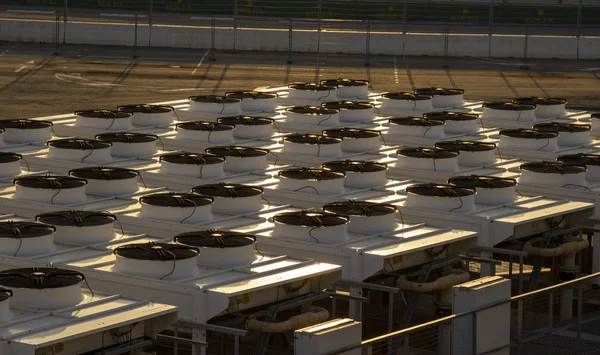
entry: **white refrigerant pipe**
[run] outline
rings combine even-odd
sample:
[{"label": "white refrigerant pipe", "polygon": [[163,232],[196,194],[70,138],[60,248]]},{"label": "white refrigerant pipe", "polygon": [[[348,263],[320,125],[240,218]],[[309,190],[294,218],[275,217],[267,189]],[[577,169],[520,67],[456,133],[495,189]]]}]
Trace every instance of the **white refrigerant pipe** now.
[{"label": "white refrigerant pipe", "polygon": [[248,330],[266,333],[283,333],[322,323],[329,318],[329,312],[324,308],[311,305],[306,305],[302,307],[302,313],[291,317],[285,321],[275,323],[260,321],[251,315],[246,322],[245,327]]},{"label": "white refrigerant pipe", "polygon": [[[541,240],[541,238],[534,238],[524,245],[523,251],[536,255],[544,257],[552,257],[561,256],[561,263],[559,266],[560,273],[562,276],[560,282],[568,281],[574,278],[578,268],[575,262],[575,257],[577,253],[589,247],[589,240],[583,239],[569,240],[558,246],[553,248],[533,247],[534,242]],[[561,290],[560,301],[560,320],[568,320],[572,318],[573,312],[573,289],[568,287]],[[568,277],[569,274],[573,277]]]},{"label": "white refrigerant pipe", "polygon": [[[407,290],[418,293],[436,293],[436,307],[446,309],[451,311],[452,305],[452,290],[454,286],[467,282],[470,278],[468,271],[454,268],[448,266],[443,269],[442,276],[431,282],[421,283],[407,280],[405,276],[400,276],[397,281],[397,287],[401,289]],[[442,324],[439,338],[441,349],[441,354],[450,355],[451,353],[452,323]]]}]

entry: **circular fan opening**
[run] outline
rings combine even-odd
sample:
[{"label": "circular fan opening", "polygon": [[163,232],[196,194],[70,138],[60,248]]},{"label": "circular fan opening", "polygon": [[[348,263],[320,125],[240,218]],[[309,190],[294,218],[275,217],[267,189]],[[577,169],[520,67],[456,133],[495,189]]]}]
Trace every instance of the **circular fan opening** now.
[{"label": "circular fan opening", "polygon": [[218,147],[214,147],[208,148],[204,151],[209,154],[221,156],[240,157],[254,157],[265,156],[269,154],[269,150],[265,149],[255,148],[251,147],[235,146],[220,146]]},{"label": "circular fan opening", "polygon": [[133,169],[114,167],[90,167],[88,168],[81,168],[73,169],[69,171],[69,175],[72,176],[85,179],[106,180],[116,180],[129,179],[134,178],[140,175],[139,171]]},{"label": "circular fan opening", "polygon": [[128,118],[132,117],[132,114],[127,112],[103,109],[96,109],[94,110],[86,110],[76,111],[73,113],[77,116],[89,118],[108,119],[112,120],[115,119],[121,119]]},{"label": "circular fan opening", "polygon": [[81,227],[105,225],[116,221],[117,217],[111,213],[94,211],[73,210],[71,211],[62,211],[42,213],[36,216],[35,219],[39,222],[51,225],[62,226],[76,226]]},{"label": "circular fan opening", "polygon": [[406,188],[406,192],[414,194],[423,196],[442,197],[461,197],[474,195],[476,192],[476,188],[471,188],[461,187],[449,184],[436,184],[433,183],[429,184],[417,184],[411,185]]},{"label": "circular fan opening", "polygon": [[326,227],[346,224],[350,221],[348,216],[325,212],[307,211],[299,211],[295,212],[287,212],[278,214],[273,217],[275,223],[305,227]]},{"label": "circular fan opening", "polygon": [[380,131],[363,129],[353,128],[341,128],[337,129],[333,129],[325,130],[322,132],[324,136],[344,138],[369,138],[378,137],[381,135]]},{"label": "circular fan opening", "polygon": [[582,173],[587,171],[587,167],[584,165],[573,165],[567,164],[560,162],[549,162],[545,161],[543,162],[535,162],[525,163],[520,165],[520,169],[523,170],[539,173],[558,174],[575,174]]},{"label": "circular fan opening", "polygon": [[185,153],[171,153],[160,156],[159,161],[162,162],[162,161],[177,164],[202,165],[217,164],[225,162],[226,158],[222,156],[205,154]]},{"label": "circular fan opening", "polygon": [[426,148],[418,147],[416,148],[403,148],[398,150],[396,154],[408,157],[419,158],[444,159],[458,157],[459,153],[455,151],[433,148]]},{"label": "circular fan opening", "polygon": [[82,139],[55,139],[47,142],[47,146],[62,149],[88,150],[106,149],[112,146],[112,142],[106,142],[98,140]]},{"label": "circular fan opening", "polygon": [[114,251],[114,254],[129,259],[153,261],[168,261],[188,259],[196,257],[199,253],[199,249],[194,247],[178,244],[148,242],[150,243],[140,243],[128,244],[117,247]]},{"label": "circular fan opening", "polygon": [[118,106],[116,110],[128,113],[165,113],[174,111],[174,108],[170,106],[157,105],[137,104],[129,105]]},{"label": "circular fan opening", "polygon": [[388,215],[396,212],[397,208],[390,204],[378,203],[363,201],[348,200],[350,201],[343,201],[328,203],[323,206],[324,211],[341,215],[356,216],[377,216]]},{"label": "circular fan opening", "polygon": [[64,176],[26,176],[24,177],[20,177],[13,180],[13,183],[18,186],[33,188],[46,189],[59,189],[78,188],[83,186],[87,184],[87,181],[84,179],[74,177]]},{"label": "circular fan opening", "polygon": [[500,131],[500,136],[506,136],[515,138],[538,139],[549,139],[558,137],[559,133],[555,131],[542,131],[527,129],[506,129]]},{"label": "circular fan opening", "polygon": [[139,198],[139,202],[142,203],[155,206],[168,207],[178,207],[182,208],[191,207],[196,207],[209,205],[214,202],[214,198],[197,194],[183,193],[158,193],[154,194],[146,195]]},{"label": "circular fan opening", "polygon": [[321,164],[323,168],[336,172],[374,172],[387,170],[387,164],[373,161],[358,161],[346,160],[342,161],[332,161]]},{"label": "circular fan opening", "polygon": [[290,169],[281,170],[278,174],[280,177],[284,177],[293,179],[308,180],[315,180],[319,181],[340,179],[345,177],[345,173],[341,172],[332,171],[327,169],[313,168],[294,168]]},{"label": "circular fan opening", "polygon": [[471,175],[469,176],[459,176],[448,179],[448,183],[454,185],[461,187],[468,188],[487,188],[491,189],[498,188],[503,188],[515,186],[517,185],[517,179],[488,176]]},{"label": "circular fan opening", "polygon": [[113,133],[105,133],[99,134],[94,137],[98,140],[105,142],[132,143],[137,143],[152,142],[158,140],[158,136],[151,134],[136,133],[124,132],[115,132]]},{"label": "circular fan opening", "polygon": [[421,126],[426,127],[437,126],[441,126],[445,124],[444,121],[437,120],[433,120],[419,117],[403,117],[401,118],[395,118],[389,119],[389,123],[392,124],[406,126]]},{"label": "circular fan opening", "polygon": [[437,148],[452,151],[468,151],[472,152],[483,151],[488,151],[496,149],[497,145],[492,142],[466,141],[457,140],[455,141],[444,141],[436,143],[435,146]]},{"label": "circular fan opening", "polygon": [[197,231],[178,234],[178,235],[174,237],[174,241],[182,244],[200,248],[233,248],[246,246],[254,244],[256,241],[256,236],[249,234],[230,231],[214,231],[209,230],[205,231]]}]

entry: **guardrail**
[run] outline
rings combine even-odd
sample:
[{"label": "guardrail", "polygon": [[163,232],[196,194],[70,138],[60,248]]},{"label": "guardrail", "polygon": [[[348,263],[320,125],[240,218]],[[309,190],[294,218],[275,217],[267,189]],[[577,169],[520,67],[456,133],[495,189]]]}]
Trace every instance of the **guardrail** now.
[{"label": "guardrail", "polygon": [[0,8],[5,14],[55,14],[67,19],[73,16],[106,17],[128,16],[134,14],[145,18],[150,25],[160,19],[184,17],[191,19],[199,19],[212,17],[244,21],[255,21],[259,19],[292,19],[307,23],[334,20],[368,21],[379,24],[406,28],[453,27],[476,29],[478,33],[502,33],[509,28],[519,28],[520,33],[524,33],[523,28],[529,28],[529,33],[542,32],[569,31],[572,35],[584,34],[591,31],[595,34],[598,29],[600,14],[600,4],[593,6],[581,3],[561,5],[506,4],[491,0],[487,4],[483,1],[475,2],[464,1],[458,2],[429,2],[411,0],[222,0],[217,2],[209,0],[4,0]]},{"label": "guardrail", "polygon": [[[504,348],[510,348],[510,354],[574,354],[579,355],[595,353],[600,347],[600,337],[594,334],[597,328],[594,322],[600,320],[600,291],[588,284],[595,278],[600,277],[600,272],[566,282],[515,296],[510,299],[475,309],[474,311],[451,315],[422,324],[402,329],[364,341],[359,345],[337,350],[324,355],[337,355],[360,349],[363,354],[374,355],[414,353],[450,354],[448,330],[454,321],[468,319],[476,330],[478,316],[483,316],[485,312],[499,306],[511,304],[510,344]],[[470,349],[461,351],[461,355],[478,355],[476,334],[463,334],[472,341]],[[531,308],[525,313],[525,303],[532,302]],[[591,330],[587,335],[585,330]]]}]

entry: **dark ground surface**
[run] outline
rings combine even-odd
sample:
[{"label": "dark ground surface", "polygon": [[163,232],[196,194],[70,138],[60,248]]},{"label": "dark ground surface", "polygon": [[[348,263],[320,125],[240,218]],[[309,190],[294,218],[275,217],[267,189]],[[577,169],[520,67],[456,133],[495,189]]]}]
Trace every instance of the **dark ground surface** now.
[{"label": "dark ground surface", "polygon": [[372,80],[374,91],[406,91],[417,87],[436,86],[464,88],[468,100],[510,99],[517,96],[551,96],[567,98],[572,105],[600,105],[600,61],[548,60],[528,60],[530,70],[520,69],[523,59],[455,58],[372,56],[369,67],[365,67],[365,56],[295,54],[291,65],[286,64],[288,53],[231,52],[216,52],[214,62],[207,50],[154,48],[138,48],[139,59],[132,59],[133,48],[78,45],[61,46],[59,55],[54,55],[55,45],[20,43],[0,43],[0,118],[23,118],[59,114],[87,108],[114,108],[118,105],[183,99],[194,94],[221,94],[227,91],[249,89],[264,86],[279,86],[296,81],[314,81],[319,79],[341,77]]}]

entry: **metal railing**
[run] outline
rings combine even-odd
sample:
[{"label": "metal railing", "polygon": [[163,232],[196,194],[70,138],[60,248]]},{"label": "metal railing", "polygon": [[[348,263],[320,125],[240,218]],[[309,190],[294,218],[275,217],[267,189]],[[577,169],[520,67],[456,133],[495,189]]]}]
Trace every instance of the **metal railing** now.
[{"label": "metal railing", "polygon": [[[493,326],[494,322],[485,318],[485,312],[501,306],[510,305],[510,341],[502,347],[510,348],[510,354],[542,354],[579,355],[600,353],[600,335],[596,335],[600,318],[600,290],[591,286],[592,279],[599,277],[600,272],[569,281],[516,296],[506,300],[481,307],[472,311],[448,316],[363,341],[360,345],[352,346],[331,352],[325,355],[342,354],[351,350],[361,349],[363,354],[380,355],[417,353],[422,354],[452,354],[451,345],[451,328],[454,321],[466,321],[472,325],[471,329],[476,330],[478,322],[486,322]],[[460,334],[467,345],[461,348],[460,355],[473,355],[482,353],[477,337],[477,332],[473,330],[472,334]],[[528,302],[532,303],[527,312],[524,306]],[[504,329],[496,329],[500,338]],[[489,348],[485,351],[497,350]]]},{"label": "metal railing", "polygon": [[39,17],[60,15],[64,20],[87,20],[117,22],[136,14],[140,22],[149,25],[208,25],[213,17],[222,21],[231,21],[233,26],[270,26],[284,29],[288,24],[284,20],[293,19],[297,27],[315,29],[323,23],[338,25],[343,22],[345,28],[353,29],[366,27],[360,23],[368,22],[381,30],[412,32],[500,34],[524,34],[526,29],[531,34],[592,35],[600,33],[600,3],[586,2],[582,0],[554,0],[536,4],[515,1],[487,0],[435,1],[413,0],[225,0],[218,1],[200,0],[4,0],[0,5],[0,14],[5,17]]}]

